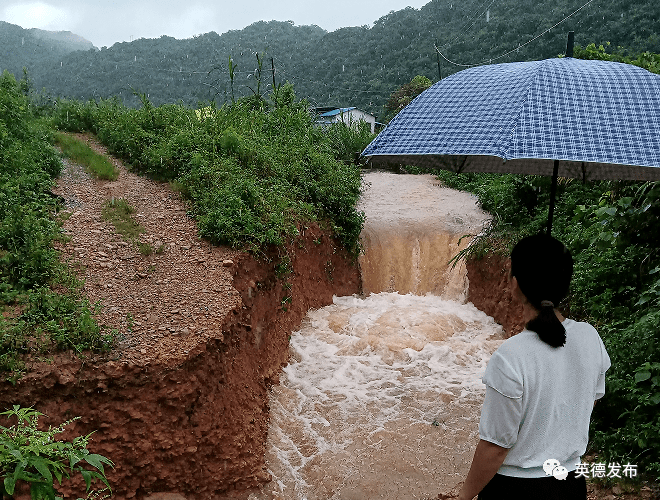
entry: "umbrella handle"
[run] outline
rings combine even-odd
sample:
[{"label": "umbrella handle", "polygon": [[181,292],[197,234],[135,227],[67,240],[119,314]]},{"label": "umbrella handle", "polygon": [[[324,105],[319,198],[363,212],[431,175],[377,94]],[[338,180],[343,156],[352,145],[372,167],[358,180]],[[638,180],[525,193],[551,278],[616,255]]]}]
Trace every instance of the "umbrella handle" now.
[{"label": "umbrella handle", "polygon": [[550,199],[549,213],[548,218],[547,231],[547,235],[550,236],[551,234],[554,210],[558,176],[559,160],[555,158],[554,162],[552,182],[551,188]]}]

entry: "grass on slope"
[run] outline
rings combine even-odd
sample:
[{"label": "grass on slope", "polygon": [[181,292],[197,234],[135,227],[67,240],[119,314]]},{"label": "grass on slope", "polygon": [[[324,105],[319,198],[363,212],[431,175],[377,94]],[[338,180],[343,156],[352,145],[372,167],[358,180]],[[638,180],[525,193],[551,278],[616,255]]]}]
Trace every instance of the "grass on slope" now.
[{"label": "grass on slope", "polygon": [[81,141],[64,133],[59,132],[54,135],[55,142],[62,150],[65,156],[78,163],[84,166],[89,173],[102,180],[116,180],[119,173],[112,163],[104,156],[95,152],[87,145]]}]

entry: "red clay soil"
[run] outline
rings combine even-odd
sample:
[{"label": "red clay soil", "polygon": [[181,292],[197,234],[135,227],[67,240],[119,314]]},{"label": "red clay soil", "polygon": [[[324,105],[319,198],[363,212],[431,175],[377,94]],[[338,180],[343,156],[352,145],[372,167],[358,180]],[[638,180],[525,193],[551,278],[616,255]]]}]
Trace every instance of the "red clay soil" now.
[{"label": "red clay soil", "polygon": [[[81,174],[59,186],[59,193],[70,202],[72,215],[63,227],[72,240],[60,248],[63,258],[78,266],[85,281],[84,294],[93,302],[100,299],[103,305],[98,321],[117,330],[125,338],[109,355],[81,358],[61,354],[46,360],[32,360],[28,374],[15,385],[0,383],[0,407],[31,406],[47,415],[44,425],[56,425],[74,416],[83,417],[70,425],[63,439],[96,431],[88,448],[111,459],[116,467],[107,472],[115,498],[145,498],[156,492],[181,493],[187,500],[214,498],[229,491],[255,486],[270,479],[263,464],[268,426],[268,391],[288,357],[289,333],[298,327],[307,310],[331,304],[333,295],[349,295],[360,291],[358,267],[319,226],[302,227],[300,237],[286,247],[286,252],[273,251],[259,259],[223,247],[213,247],[197,237],[194,222],[187,218],[185,204],[166,184],[153,182],[129,173],[116,161],[121,171],[118,182],[98,181]],[[133,244],[127,246],[100,215],[102,201],[121,196],[137,209],[135,215],[146,230],[140,241],[164,247],[164,253],[142,256]],[[84,495],[84,486],[79,478],[60,488],[66,499]],[[276,266],[285,253],[290,258],[292,274],[276,276]],[[91,138],[86,138],[98,151],[104,149]]]},{"label": "red clay soil", "polygon": [[524,322],[522,318],[522,304],[512,296],[509,277],[510,265],[510,260],[502,256],[490,254],[481,259],[471,259],[466,264],[469,284],[468,301],[473,303],[477,308],[494,318],[496,322],[502,325],[508,337],[520,332],[524,327]]}]

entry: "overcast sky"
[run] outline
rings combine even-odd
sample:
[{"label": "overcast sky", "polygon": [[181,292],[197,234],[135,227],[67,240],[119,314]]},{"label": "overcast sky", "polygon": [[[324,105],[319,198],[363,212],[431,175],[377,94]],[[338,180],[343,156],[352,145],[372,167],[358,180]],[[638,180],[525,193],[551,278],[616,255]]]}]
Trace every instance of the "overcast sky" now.
[{"label": "overcast sky", "polygon": [[166,35],[181,39],[212,31],[221,34],[230,30],[239,30],[259,20],[293,21],[297,25],[317,25],[328,31],[333,31],[341,27],[369,25],[392,10],[400,10],[410,6],[418,9],[431,0],[212,0],[0,0],[0,20],[19,25],[24,28],[37,28],[55,31],[71,31],[89,40],[97,47],[110,47],[113,43],[141,38],[155,38]]}]

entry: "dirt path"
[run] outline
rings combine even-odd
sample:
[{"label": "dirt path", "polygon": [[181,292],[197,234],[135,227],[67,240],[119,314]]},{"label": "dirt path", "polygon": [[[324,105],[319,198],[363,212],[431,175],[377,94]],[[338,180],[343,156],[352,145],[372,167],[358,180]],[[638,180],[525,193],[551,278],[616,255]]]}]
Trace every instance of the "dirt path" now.
[{"label": "dirt path", "polygon": [[[66,199],[66,210],[70,215],[62,228],[71,241],[60,247],[64,259],[71,259],[72,264],[80,268],[80,276],[85,282],[83,293],[93,303],[99,301],[102,307],[97,317],[100,324],[119,331],[122,340],[110,356],[114,359],[135,364],[145,364],[156,359],[161,364],[176,360],[203,339],[206,332],[216,331],[227,312],[241,302],[238,293],[233,287],[231,268],[238,252],[222,247],[213,247],[199,238],[195,222],[187,216],[185,202],[165,183],[155,182],[129,172],[120,161],[110,157],[120,173],[117,181],[102,181],[94,179],[80,166],[67,159],[55,192]],[[141,254],[136,245],[125,241],[116,233],[112,223],[101,218],[103,204],[112,198],[122,198],[135,209],[134,218],[145,230],[139,239],[156,249],[162,246],[163,252],[146,256]],[[107,155],[106,148],[89,135],[77,135],[97,151]]]}]

